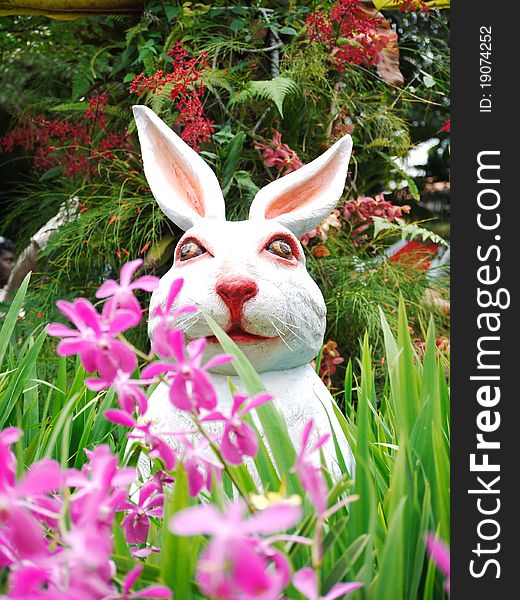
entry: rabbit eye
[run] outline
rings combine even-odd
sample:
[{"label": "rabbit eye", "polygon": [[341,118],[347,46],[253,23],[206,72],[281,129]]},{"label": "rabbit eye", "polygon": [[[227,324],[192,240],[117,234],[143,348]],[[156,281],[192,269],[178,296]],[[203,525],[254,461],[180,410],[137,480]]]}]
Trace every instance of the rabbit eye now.
[{"label": "rabbit eye", "polygon": [[291,247],[289,243],[283,239],[279,238],[281,239],[276,239],[270,242],[266,248],[266,250],[274,254],[283,258],[290,259],[293,257],[293,252]]},{"label": "rabbit eye", "polygon": [[185,261],[194,258],[203,254],[207,252],[207,250],[196,242],[192,240],[184,243],[180,248],[179,257],[180,261]]}]

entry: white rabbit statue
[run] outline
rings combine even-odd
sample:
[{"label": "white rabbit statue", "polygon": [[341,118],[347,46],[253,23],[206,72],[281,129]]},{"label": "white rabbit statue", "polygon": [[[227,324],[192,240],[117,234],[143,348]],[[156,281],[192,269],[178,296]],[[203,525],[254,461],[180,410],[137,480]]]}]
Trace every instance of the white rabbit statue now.
[{"label": "white rabbit statue", "polygon": [[[320,435],[330,431],[332,423],[349,472],[353,476],[354,459],[332,408],[332,396],[309,363],[320,351],[326,326],[326,308],[321,292],[306,270],[304,253],[298,237],[312,230],[333,210],[344,189],[352,146],[351,136],[346,135],[314,161],[262,188],[252,202],[248,221],[226,222],[224,198],[216,176],[208,164],[173,132],[153,111],[144,106],[134,106],[145,174],[155,199],[165,215],[185,232],[176,247],[173,266],[163,277],[150,302],[150,316],[159,304],[164,308],[172,280],[183,277],[184,285],[172,309],[194,304],[200,311],[179,317],[177,324],[187,338],[208,337],[205,359],[222,352],[201,311],[211,316],[237,344],[255,368],[287,423],[290,436],[298,452],[302,432],[307,421],[312,418]],[[160,384],[151,396],[145,420],[151,420],[156,430],[170,432],[194,427],[189,418],[171,404],[165,384]],[[212,369],[212,378],[219,400],[219,411],[228,412],[231,401],[229,378],[239,391],[245,391],[231,363]],[[337,471],[333,437],[323,449],[329,467]],[[149,320],[149,333],[152,338],[155,324],[153,316]]]}]

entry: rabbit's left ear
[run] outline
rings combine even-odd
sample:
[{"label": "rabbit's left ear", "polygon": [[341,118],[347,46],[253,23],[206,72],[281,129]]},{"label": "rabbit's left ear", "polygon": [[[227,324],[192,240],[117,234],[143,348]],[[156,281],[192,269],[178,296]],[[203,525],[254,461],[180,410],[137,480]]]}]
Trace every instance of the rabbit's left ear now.
[{"label": "rabbit's left ear", "polygon": [[321,156],[297,170],[267,185],[257,193],[252,203],[249,215],[249,219],[273,219],[289,229],[298,237],[308,233],[332,212],[343,192],[348,171],[348,166],[352,148],[352,138],[347,134]]},{"label": "rabbit's left ear", "polygon": [[225,219],[225,205],[221,189],[216,176],[209,165],[189,146],[166,125],[152,110],[145,106],[139,105],[133,107],[141,147],[144,171],[152,192],[161,210],[177,225],[184,230],[191,228],[201,218]]}]

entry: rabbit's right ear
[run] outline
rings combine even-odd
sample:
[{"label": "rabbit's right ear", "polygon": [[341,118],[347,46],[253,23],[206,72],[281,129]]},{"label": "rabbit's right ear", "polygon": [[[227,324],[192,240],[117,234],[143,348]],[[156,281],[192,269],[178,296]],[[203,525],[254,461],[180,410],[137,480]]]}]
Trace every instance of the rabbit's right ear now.
[{"label": "rabbit's right ear", "polygon": [[216,175],[207,163],[163,122],[150,108],[137,104],[133,109],[141,147],[144,171],[152,192],[161,210],[181,229],[186,230],[192,227],[201,218],[225,219],[225,207],[223,195]]},{"label": "rabbit's right ear", "polygon": [[251,205],[249,219],[273,219],[290,230],[298,237],[310,232],[332,212],[343,192],[348,171],[348,166],[352,148],[352,140],[350,135],[345,135],[323,154],[311,162],[292,172],[268,184],[257,193]]}]

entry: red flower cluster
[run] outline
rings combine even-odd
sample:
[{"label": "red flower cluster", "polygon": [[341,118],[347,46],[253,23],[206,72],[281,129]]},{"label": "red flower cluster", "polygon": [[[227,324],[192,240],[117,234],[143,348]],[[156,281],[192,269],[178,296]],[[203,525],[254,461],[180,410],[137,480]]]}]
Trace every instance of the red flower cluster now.
[{"label": "red flower cluster", "polygon": [[159,95],[167,90],[178,114],[175,124],[182,127],[181,138],[192,146],[195,150],[199,150],[200,143],[208,141],[214,130],[213,121],[205,117],[202,98],[207,88],[202,79],[202,71],[207,68],[206,54],[202,53],[197,57],[190,57],[187,49],[181,42],[177,42],[168,54],[172,59],[171,65],[172,71],[167,73],[163,70],[159,70],[149,78],[143,73],[139,74],[132,82],[130,86],[130,92],[140,96],[148,92]]},{"label": "red flower cluster", "polygon": [[107,104],[107,94],[95,94],[88,101],[87,109],[76,123],[72,123],[67,120],[54,119],[48,120],[42,116],[38,116],[17,127],[0,138],[0,152],[11,152],[17,147],[34,152],[33,163],[35,169],[43,172],[60,165],[65,177],[73,178],[93,172],[101,159],[113,159],[113,150],[129,148],[125,135],[118,133],[107,134],[95,141],[95,134],[105,130],[106,120],[104,108]]},{"label": "red flower cluster", "polygon": [[331,59],[339,70],[344,69],[346,64],[352,64],[357,65],[364,64],[368,66],[379,63],[381,51],[391,42],[391,36],[396,34],[391,31],[385,34],[379,33],[379,27],[382,22],[382,18],[365,11],[360,0],[338,0],[327,13],[321,7],[307,17],[308,36],[311,41],[317,41],[328,46],[331,53]]},{"label": "red flower cluster", "polygon": [[420,11],[424,13],[428,12],[430,10],[425,1],[423,0],[401,0],[399,8],[400,12],[416,12]]},{"label": "red flower cluster", "polygon": [[108,103],[108,96],[106,92],[100,94],[95,94],[91,96],[88,100],[88,108],[84,116],[85,119],[91,119],[98,124],[99,128],[104,128],[106,123],[105,112],[104,108]]},{"label": "red flower cluster", "polygon": [[450,133],[451,127],[451,119],[449,118],[446,120],[445,120],[440,130],[440,132],[446,133]]},{"label": "red flower cluster", "polygon": [[275,167],[279,173],[284,175],[296,170],[303,166],[303,164],[296,152],[281,140],[281,133],[273,128],[273,137],[268,143],[254,142],[254,148],[261,151],[264,161],[265,166],[270,167]]},{"label": "red flower cluster", "polygon": [[360,196],[355,200],[347,202],[342,206],[340,210],[345,220],[350,222],[352,228],[351,235],[355,246],[369,238],[365,232],[373,222],[373,217],[380,217],[390,222],[403,218],[403,213],[410,213],[410,206],[406,205],[402,206],[396,206],[386,200],[383,194],[378,194],[375,198]]}]

